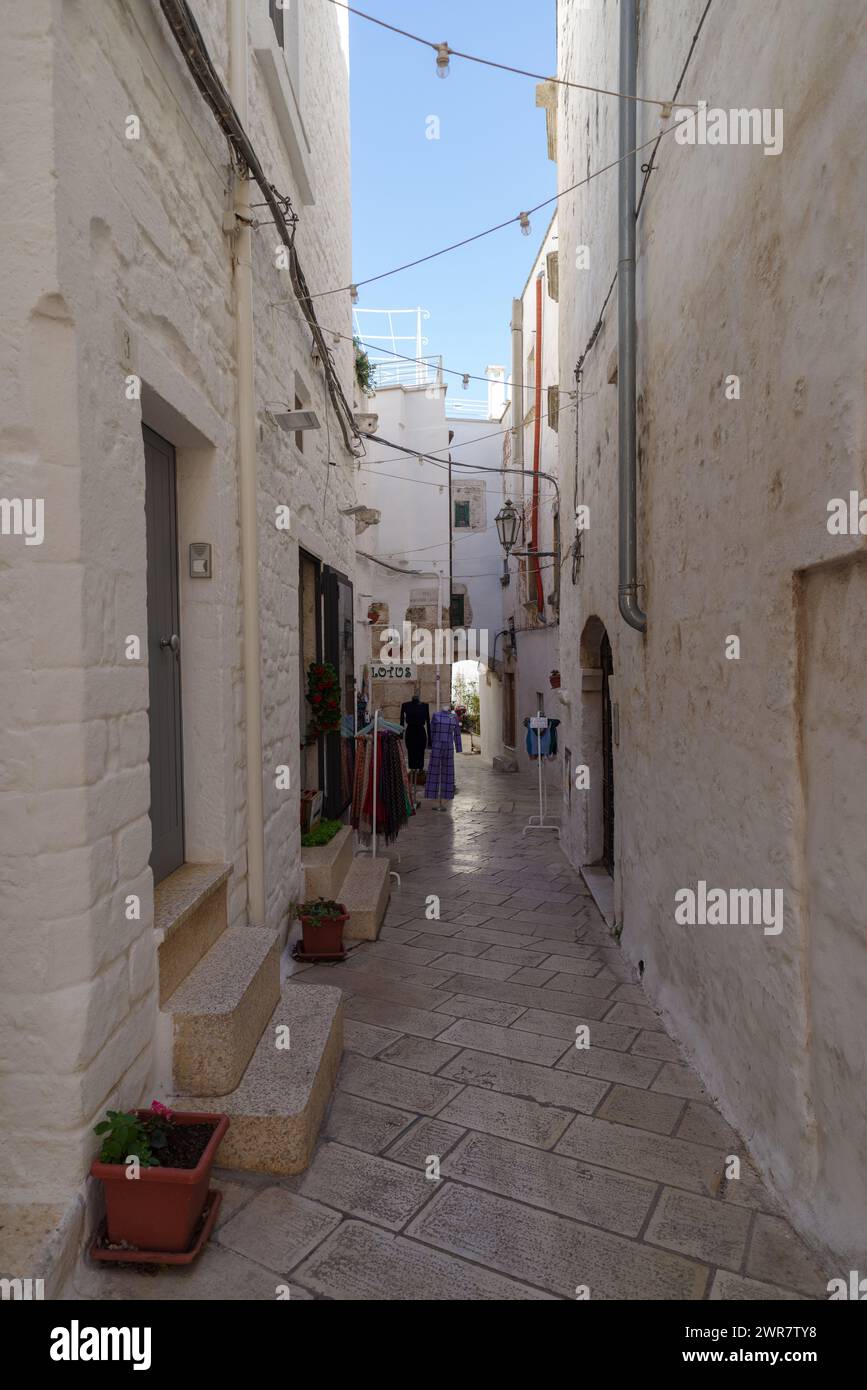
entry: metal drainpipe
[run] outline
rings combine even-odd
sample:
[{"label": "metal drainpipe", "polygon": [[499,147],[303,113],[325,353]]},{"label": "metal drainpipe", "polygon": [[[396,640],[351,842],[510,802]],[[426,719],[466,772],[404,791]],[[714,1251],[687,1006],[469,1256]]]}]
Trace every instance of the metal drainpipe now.
[{"label": "metal drainpipe", "polygon": [[[254,385],[252,245],[250,179],[235,178],[236,229],[234,251],[234,286],[238,388],[237,425],[240,510],[246,745],[247,837],[247,888],[250,925],[265,926],[264,824],[260,617],[258,582],[258,546],[256,429]],[[229,88],[232,102],[245,128],[248,120],[247,37],[247,0],[229,0],[230,45]]]},{"label": "metal drainpipe", "polygon": [[[637,141],[637,103],[626,96],[619,99],[619,177],[618,340],[618,462],[619,484],[619,607],[625,622],[640,632],[646,632],[648,618],[639,606],[637,592],[637,491],[636,428],[636,166],[634,151]],[[636,0],[620,0],[620,92],[635,95],[637,83],[637,23]]]}]

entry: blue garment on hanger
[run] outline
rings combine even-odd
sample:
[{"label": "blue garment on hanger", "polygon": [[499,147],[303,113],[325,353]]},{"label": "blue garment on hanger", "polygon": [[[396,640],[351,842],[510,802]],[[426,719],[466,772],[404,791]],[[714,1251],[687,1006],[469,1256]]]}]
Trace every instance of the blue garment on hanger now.
[{"label": "blue garment on hanger", "polygon": [[531,727],[530,717],[524,719],[524,724],[527,729],[526,746],[529,755],[534,758],[555,756],[557,752],[557,736],[556,731],[560,721],[553,719],[549,719],[546,729],[539,730]]}]

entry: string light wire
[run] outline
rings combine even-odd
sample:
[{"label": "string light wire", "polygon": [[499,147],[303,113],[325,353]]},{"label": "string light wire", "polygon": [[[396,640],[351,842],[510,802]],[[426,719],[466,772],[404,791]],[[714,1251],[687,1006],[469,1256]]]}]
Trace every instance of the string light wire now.
[{"label": "string light wire", "polygon": [[473,243],[520,221],[525,217],[557,203],[567,195],[588,184],[594,179],[616,167],[624,161],[652,145],[657,145],[664,136],[678,129],[677,124],[673,124],[611,162],[592,172],[584,178],[528,209],[493,226],[433,252],[379,274],[342,286],[308,295],[309,300],[357,290],[361,287],[393,276]]},{"label": "string light wire", "polygon": [[[446,67],[450,57],[456,57],[488,67],[541,81],[601,95],[624,97],[635,102],[659,106],[666,112],[673,104],[668,101],[630,94],[533,72],[457,50],[447,44],[434,42],[398,27],[358,9],[342,0],[329,0],[333,4],[364,20],[432,49],[444,58]],[[684,107],[695,104],[681,103]]]}]

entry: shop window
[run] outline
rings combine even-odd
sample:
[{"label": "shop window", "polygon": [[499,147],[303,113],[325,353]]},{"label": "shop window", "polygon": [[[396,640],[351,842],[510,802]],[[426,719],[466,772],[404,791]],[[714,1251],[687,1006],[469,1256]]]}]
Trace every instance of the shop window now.
[{"label": "shop window", "polygon": [[455,528],[469,528],[471,523],[470,520],[470,502],[468,501],[455,501],[454,506],[454,524]]}]

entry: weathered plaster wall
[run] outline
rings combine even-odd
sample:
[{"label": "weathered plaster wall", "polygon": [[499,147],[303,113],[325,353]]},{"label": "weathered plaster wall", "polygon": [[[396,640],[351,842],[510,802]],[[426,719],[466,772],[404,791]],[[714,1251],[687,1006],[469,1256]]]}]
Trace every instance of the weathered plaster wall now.
[{"label": "weathered plaster wall", "polygon": [[[437,628],[448,628],[449,596],[449,558],[448,431],[445,415],[445,394],[441,386],[413,387],[394,386],[382,389],[370,398],[367,408],[379,416],[377,435],[397,447],[371,443],[357,476],[359,502],[382,513],[379,523],[364,530],[357,538],[359,576],[356,633],[363,633],[355,654],[359,685],[365,663],[380,656],[384,634],[389,627],[397,629],[402,639],[405,620],[430,633],[432,643]],[[397,719],[401,705],[417,690],[423,700],[435,708],[436,664],[419,662],[416,681],[382,680],[367,684],[371,713],[378,705],[387,718]],[[387,620],[363,632],[364,620],[371,601],[387,604]],[[450,701],[451,663],[445,660],[440,667],[441,703]],[[419,459],[413,450],[437,454],[443,464]],[[371,555],[384,563],[363,558]]]},{"label": "weathered plaster wall", "polygon": [[[487,716],[491,727],[499,710],[495,742],[484,746],[487,757],[501,753],[516,758],[524,769],[532,766],[525,744],[524,718],[536,714],[540,705],[551,718],[560,718],[560,700],[548,681],[551,670],[559,668],[557,569],[552,555],[555,550],[555,515],[558,505],[557,481],[559,474],[560,431],[570,427],[574,411],[562,408],[568,401],[563,395],[557,430],[548,410],[547,388],[559,382],[559,305],[549,292],[548,255],[558,251],[558,226],[556,215],[545,231],[521,295],[523,310],[523,392],[512,388],[512,400],[503,418],[502,427],[512,429],[517,396],[522,396],[523,475],[505,470],[516,467],[510,437],[501,453],[503,496],[511,499],[525,522],[515,549],[532,549],[532,517],[533,479],[527,475],[534,462],[535,358],[537,347],[537,282],[541,277],[542,353],[539,471],[549,477],[540,479],[537,550],[548,553],[539,558],[544,600],[543,614],[527,604],[537,596],[534,562],[509,558],[510,584],[502,589],[503,627],[513,619],[518,641],[517,659],[508,655],[510,646],[501,639],[497,653],[499,661],[506,652],[506,669],[516,676],[516,741],[513,749],[502,740],[502,692]],[[486,707],[490,702],[490,690],[483,698]]]},{"label": "weathered plaster wall", "polygon": [[[846,1087],[828,1090],[810,1013],[811,990],[834,976],[816,976],[815,931],[834,949],[864,927],[845,926],[852,896],[864,901],[863,803],[843,814],[831,790],[832,766],[814,761],[805,781],[800,755],[798,572],[863,551],[863,536],[831,537],[826,526],[828,499],[863,486],[863,146],[849,137],[863,119],[864,13],[861,4],[731,2],[712,6],[683,86],[686,101],[711,94],[718,105],[784,108],[784,150],[776,158],[755,147],[684,147],[665,136],[638,223],[639,564],[649,628],[645,639],[622,623],[617,606],[616,386],[609,382],[616,351],[616,289],[584,368],[573,450],[561,425],[563,494],[591,507],[580,582],[563,586],[561,669],[572,703],[567,738],[576,754],[592,735],[581,727],[579,636],[596,614],[610,634],[621,738],[615,752],[615,885],[624,949],[645,962],[645,985],[804,1231],[848,1260],[867,1254],[867,1188],[844,1133],[851,1124]],[[561,385],[567,383],[590,339],[616,266],[616,174],[612,171],[560,202]],[[782,888],[786,926],[776,937],[756,927],[681,927],[674,923],[674,894],[703,878],[711,886]],[[617,101],[562,89],[559,116],[560,183],[565,187],[617,157]],[[672,94],[704,4],[641,5],[639,92],[661,98]],[[559,6],[560,75],[616,87],[618,6]],[[826,892],[815,920],[816,856],[805,852],[805,825],[814,824],[816,799],[833,821],[840,903]],[[825,678],[830,709],[864,704],[863,649],[841,647],[842,665]],[[588,845],[576,793],[564,840],[575,863],[586,862]],[[863,1028],[848,1011],[844,1053],[863,1058]],[[640,107],[639,143],[659,129],[656,109]],[[836,759],[852,753],[845,719],[831,737]],[[724,659],[727,636],[740,636],[741,660]],[[726,400],[725,379],[740,376],[740,400]],[[577,248],[589,246],[589,270],[576,269]]]},{"label": "weathered plaster wall", "polygon": [[[30,173],[24,198],[4,212],[14,257],[3,300],[3,489],[46,498],[46,538],[41,548],[2,541],[10,630],[4,775],[9,931],[2,1046],[6,1108],[16,1121],[3,1127],[4,1194],[12,1200],[58,1201],[77,1188],[93,1153],[92,1125],[107,1105],[150,1098],[156,1008],[149,805],[143,419],[177,445],[188,859],[231,862],[230,921],[245,920],[246,829],[235,415],[236,387],[231,244],[221,228],[230,185],[226,146],[156,7],[37,2],[10,11],[4,54],[7,181],[19,187],[22,157]],[[310,335],[271,302],[289,297],[286,276],[275,270],[273,228],[254,235],[261,599],[263,656],[268,921],[277,928],[298,886],[299,691],[297,674],[298,542],[352,574],[353,524],[338,511],[354,499],[352,470],[335,424],[306,439],[303,458],[263,412],[290,399],[299,372],[325,425],[324,390],[310,359]],[[314,292],[349,280],[348,122],[345,20],[328,6],[314,23],[305,12],[302,49],[314,204],[305,206],[252,57],[249,131],[275,181],[303,214],[297,241]],[[227,67],[226,7],[196,4],[197,17],[218,68]],[[213,541],[214,580],[188,580],[185,548],[192,539]],[[350,332],[349,297],[327,300],[330,327]],[[272,770],[281,762],[291,766],[293,792],[277,794]],[[276,504],[290,504],[294,522],[288,536],[273,525]],[[351,395],[351,348],[343,344],[334,353]],[[143,637],[142,661],[125,660],[125,637]],[[127,373],[142,379],[142,401],[125,398]],[[124,138],[128,115],[141,119],[141,139]],[[130,893],[142,900],[139,921],[124,915]]]}]

